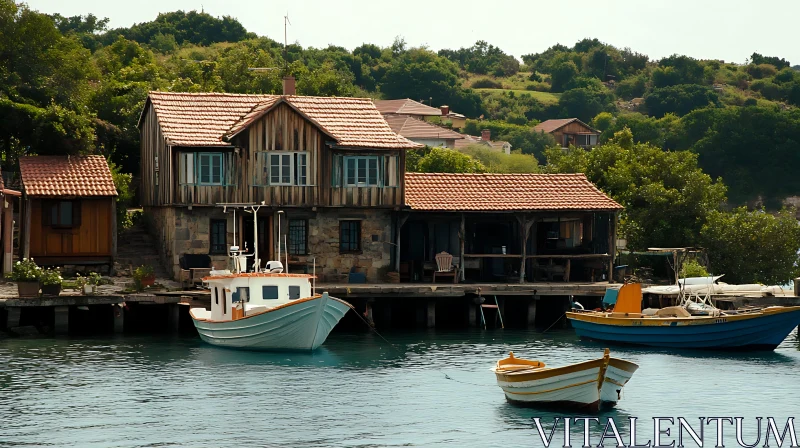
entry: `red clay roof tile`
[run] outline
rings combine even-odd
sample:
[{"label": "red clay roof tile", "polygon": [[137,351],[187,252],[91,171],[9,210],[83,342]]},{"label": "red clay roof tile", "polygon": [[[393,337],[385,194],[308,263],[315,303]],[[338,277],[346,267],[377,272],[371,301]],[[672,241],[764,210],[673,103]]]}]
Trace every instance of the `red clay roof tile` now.
[{"label": "red clay roof tile", "polygon": [[410,99],[395,99],[391,100],[373,100],[376,107],[381,114],[395,114],[406,115],[429,116],[441,116],[441,110]]},{"label": "red clay roof tile", "polygon": [[385,118],[391,129],[398,134],[409,139],[442,139],[457,140],[464,139],[465,135],[459,133],[443,127],[438,126],[410,116],[394,115],[388,115]]},{"label": "red clay roof tile", "polygon": [[176,146],[231,146],[223,139],[241,131],[280,102],[285,102],[318,126],[335,140],[339,146],[358,148],[408,149],[422,147],[394,133],[377,110],[369,98],[319,97],[300,96],[248,95],[220,93],[196,93],[150,92],[149,98],[158,119],[162,131],[170,144]]},{"label": "red clay roof tile", "polygon": [[406,203],[412,210],[431,211],[535,211],[578,210],[610,211],[621,210],[621,206],[603,193],[582,174],[459,174],[437,173],[405,173],[405,193]]},{"label": "red clay roof tile", "polygon": [[540,123],[532,129],[537,132],[551,133],[573,122],[577,122],[579,123],[591,131],[599,134],[599,132],[589,126],[576,118],[570,118],[566,119],[550,119]]},{"label": "red clay roof tile", "polygon": [[104,156],[29,156],[21,157],[19,161],[23,188],[27,195],[42,197],[73,196],[118,196],[108,164]]}]

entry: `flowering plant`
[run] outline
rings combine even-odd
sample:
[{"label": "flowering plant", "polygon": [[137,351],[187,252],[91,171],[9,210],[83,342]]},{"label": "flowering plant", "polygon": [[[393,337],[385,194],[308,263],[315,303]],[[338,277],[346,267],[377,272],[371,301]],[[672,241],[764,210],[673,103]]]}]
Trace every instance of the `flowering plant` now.
[{"label": "flowering plant", "polygon": [[24,258],[24,259],[15,263],[10,276],[11,280],[19,282],[37,282],[40,280],[42,273],[42,269],[35,263],[33,259]]},{"label": "flowering plant", "polygon": [[40,279],[42,285],[61,285],[63,280],[60,274],[57,270],[53,269],[46,269],[42,271]]},{"label": "flowering plant", "polygon": [[91,272],[88,276],[88,283],[91,285],[95,286],[99,285],[101,280],[101,276],[100,274],[95,272]]}]

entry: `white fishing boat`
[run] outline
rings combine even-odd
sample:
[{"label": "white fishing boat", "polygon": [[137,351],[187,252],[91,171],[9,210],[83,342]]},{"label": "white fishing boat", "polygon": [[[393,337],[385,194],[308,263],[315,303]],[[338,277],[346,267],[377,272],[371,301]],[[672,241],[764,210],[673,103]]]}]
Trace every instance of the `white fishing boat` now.
[{"label": "white fishing boat", "polygon": [[[322,345],[334,327],[352,306],[346,302],[330,296],[325,292],[316,295],[312,282],[314,275],[284,273],[281,261],[268,261],[264,269],[260,267],[256,240],[253,255],[245,255],[236,244],[230,248],[230,257],[233,262],[234,270],[214,270],[202,280],[211,289],[211,309],[194,308],[189,311],[202,340],[213,345],[235,348],[259,350],[313,350]],[[247,271],[247,257],[253,256],[252,270]],[[258,205],[246,205],[255,214],[258,210]]]},{"label": "white fishing boat", "polygon": [[509,357],[498,361],[496,366],[492,369],[496,376],[498,386],[503,390],[508,401],[519,404],[576,408],[597,412],[602,406],[613,406],[622,396],[622,390],[639,366],[631,362],[610,357],[609,349],[605,349],[603,357],[598,359],[555,368],[551,368],[539,361],[516,358],[511,351]]}]

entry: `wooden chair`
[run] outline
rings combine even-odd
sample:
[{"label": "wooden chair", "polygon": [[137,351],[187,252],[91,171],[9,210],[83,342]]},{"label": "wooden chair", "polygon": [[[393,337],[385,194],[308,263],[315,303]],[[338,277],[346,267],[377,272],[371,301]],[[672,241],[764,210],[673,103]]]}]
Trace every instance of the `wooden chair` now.
[{"label": "wooden chair", "polygon": [[458,283],[458,271],[457,267],[453,262],[453,255],[443,251],[435,256],[437,266],[437,270],[433,274],[433,283],[435,283],[437,277],[446,277],[450,276],[453,277],[453,283]]}]

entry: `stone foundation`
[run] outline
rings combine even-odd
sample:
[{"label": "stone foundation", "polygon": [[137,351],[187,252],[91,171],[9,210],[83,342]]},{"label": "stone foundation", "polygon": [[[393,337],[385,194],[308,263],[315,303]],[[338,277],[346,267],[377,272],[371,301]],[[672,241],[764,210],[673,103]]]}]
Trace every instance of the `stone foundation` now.
[{"label": "stone foundation", "polygon": [[[365,274],[367,283],[382,282],[391,266],[392,214],[388,210],[324,209],[317,212],[287,210],[282,221],[281,232],[286,236],[288,229],[287,219],[308,219],[308,255],[290,255],[290,272],[299,272],[298,266],[305,265],[308,273],[313,271],[312,265],[316,263],[316,273],[321,282],[346,282],[351,269]],[[195,207],[191,210],[184,207],[147,207],[145,211],[150,232],[156,239],[163,264],[174,279],[178,278],[180,270],[179,259],[182,254],[210,254],[210,219],[227,219],[227,246],[233,245],[233,212],[224,213],[219,207]],[[339,254],[339,220],[361,220],[361,253]],[[286,264],[286,249],[283,245],[284,236],[278,238],[277,213],[273,213],[273,241],[281,241],[281,259]],[[212,265],[221,269],[230,267],[230,259],[225,255],[211,255]],[[259,220],[268,219],[271,212],[259,212]],[[260,254],[263,266],[271,254]],[[277,243],[273,249],[273,254],[277,254]],[[241,246],[243,234],[239,233]]]}]

